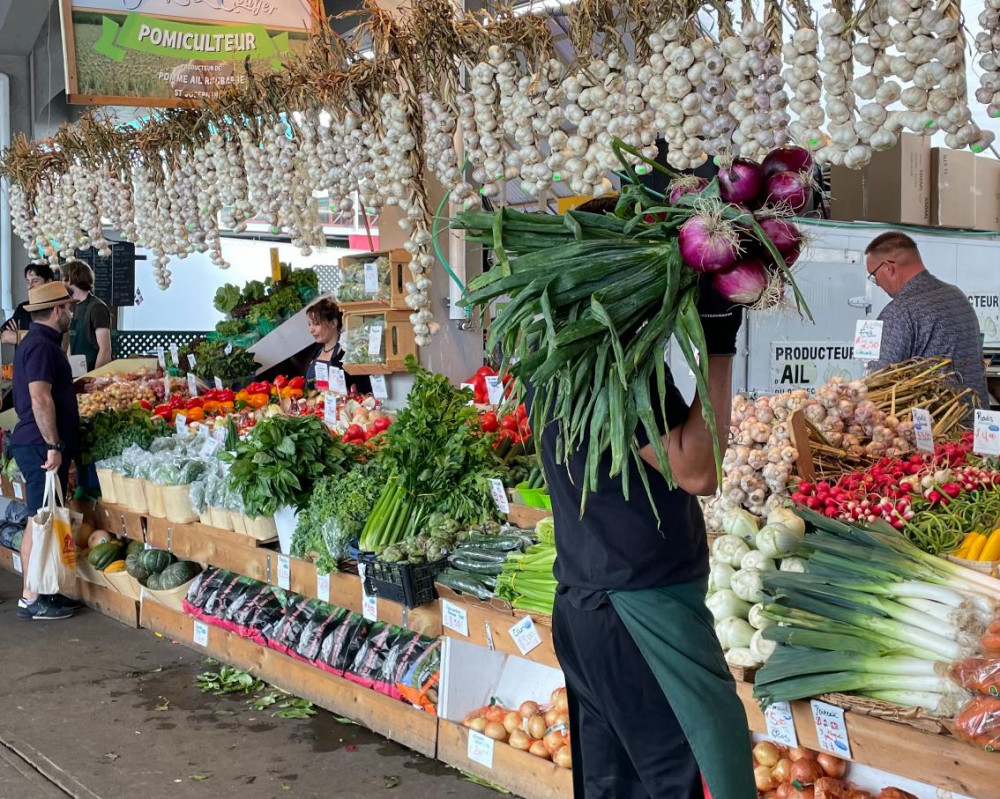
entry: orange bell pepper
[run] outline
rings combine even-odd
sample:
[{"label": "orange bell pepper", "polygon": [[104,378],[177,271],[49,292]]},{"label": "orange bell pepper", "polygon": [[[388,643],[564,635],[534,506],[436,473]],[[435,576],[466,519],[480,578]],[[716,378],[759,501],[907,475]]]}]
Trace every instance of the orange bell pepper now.
[{"label": "orange bell pepper", "polygon": [[185,414],[189,422],[198,421],[203,421],[205,418],[205,411],[201,408],[192,408],[185,411]]},{"label": "orange bell pepper", "polygon": [[219,403],[219,409],[220,413],[225,414],[230,414],[234,413],[234,402],[230,401],[224,401]]},{"label": "orange bell pepper", "polygon": [[249,403],[253,408],[258,409],[265,407],[269,404],[269,395],[265,394],[252,394],[249,399]]},{"label": "orange bell pepper", "polygon": [[219,412],[221,403],[217,401],[213,400],[205,401],[202,407],[205,414],[216,414]]},{"label": "orange bell pepper", "polygon": [[239,391],[235,396],[235,401],[249,402],[250,395],[249,392],[244,389]]},{"label": "orange bell pepper", "polygon": [[286,386],[279,390],[281,397],[285,399],[302,397],[303,393],[302,389],[293,388],[289,386]]}]

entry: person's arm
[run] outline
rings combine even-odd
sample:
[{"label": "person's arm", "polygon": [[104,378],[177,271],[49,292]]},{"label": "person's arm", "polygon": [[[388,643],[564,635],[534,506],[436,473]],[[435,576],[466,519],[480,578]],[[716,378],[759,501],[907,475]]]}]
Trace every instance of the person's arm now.
[{"label": "person's arm", "polygon": [[99,368],[104,366],[112,360],[112,356],[111,333],[110,328],[98,328],[95,332],[96,339],[98,346],[98,352],[95,364],[95,368]]},{"label": "person's arm", "polygon": [[878,318],[883,324],[879,358],[870,362],[866,369],[870,372],[879,370],[894,364],[905,362],[914,356],[915,331],[913,321],[907,311],[897,303],[893,302],[886,306],[880,314]]},{"label": "person's arm", "polygon": [[[51,383],[44,381],[34,381],[29,383],[29,391],[34,419],[46,443],[51,444],[58,444],[60,440],[57,426],[55,405],[51,394]],[[61,466],[62,454],[54,450],[49,450],[46,461],[42,468],[49,471],[56,470]]]},{"label": "person's arm", "polygon": [[0,334],[0,342],[10,344],[19,344],[19,338],[20,325],[18,317],[20,308],[14,311],[11,317],[4,322]]}]

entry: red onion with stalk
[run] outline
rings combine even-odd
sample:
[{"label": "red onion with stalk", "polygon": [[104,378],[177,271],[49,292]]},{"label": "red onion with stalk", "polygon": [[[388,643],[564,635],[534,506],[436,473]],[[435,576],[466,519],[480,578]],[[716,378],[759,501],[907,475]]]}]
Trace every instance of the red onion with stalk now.
[{"label": "red onion with stalk", "polygon": [[771,242],[785,260],[787,265],[791,265],[789,258],[793,263],[801,251],[802,236],[795,224],[789,220],[778,217],[766,217],[760,220],[760,226]]},{"label": "red onion with stalk", "polygon": [[668,201],[670,205],[676,205],[683,196],[690,194],[697,194],[708,186],[708,181],[704,178],[692,175],[688,175],[673,179],[668,186]]},{"label": "red onion with stalk", "polygon": [[731,269],[715,274],[713,278],[713,286],[723,298],[737,304],[749,306],[753,305],[759,301],[767,288],[771,278],[765,265],[760,258],[748,258],[737,263]]},{"label": "red onion with stalk", "polygon": [[764,185],[764,174],[760,165],[747,159],[739,158],[720,158],[718,178],[721,198],[729,203],[746,205],[752,207],[758,200]]},{"label": "red onion with stalk", "polygon": [[761,164],[765,178],[770,177],[773,173],[786,171],[795,172],[811,171],[813,165],[813,159],[808,150],[795,146],[786,146],[770,151]]},{"label": "red onion with stalk", "polygon": [[681,225],[678,231],[679,250],[684,263],[697,272],[712,273],[727,269],[734,263],[739,255],[740,235],[734,225],[723,218],[721,214],[721,208],[706,208],[693,215]]},{"label": "red onion with stalk", "polygon": [[792,214],[800,213],[808,207],[812,200],[812,188],[813,182],[811,174],[806,172],[779,171],[767,178],[764,190],[765,200],[768,204],[789,210]]}]

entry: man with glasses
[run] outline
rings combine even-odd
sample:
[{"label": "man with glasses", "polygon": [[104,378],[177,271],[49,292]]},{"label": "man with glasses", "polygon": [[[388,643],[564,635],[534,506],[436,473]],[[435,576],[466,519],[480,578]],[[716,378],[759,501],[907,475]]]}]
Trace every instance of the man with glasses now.
[{"label": "man with glasses", "polygon": [[883,323],[880,357],[870,365],[873,370],[914,358],[949,357],[965,388],[972,389],[971,399],[984,408],[990,407],[978,320],[965,294],[958,288],[939,280],[926,270],[916,244],[912,238],[900,232],[887,232],[873,239],[865,250],[868,279],[893,298],[878,317]]},{"label": "man with glasses", "polygon": [[[3,343],[14,344],[19,343],[31,326],[31,317],[29,312],[25,310],[27,300],[18,305],[11,317],[3,324],[0,339]],[[47,264],[29,264],[24,271],[25,279],[28,291],[54,281],[55,275],[51,267]]]}]

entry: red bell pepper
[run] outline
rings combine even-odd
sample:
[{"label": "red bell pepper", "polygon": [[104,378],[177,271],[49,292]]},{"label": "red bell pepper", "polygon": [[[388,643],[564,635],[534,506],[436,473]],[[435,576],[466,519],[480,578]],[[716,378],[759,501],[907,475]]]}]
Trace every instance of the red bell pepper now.
[{"label": "red bell pepper", "polygon": [[170,403],[163,403],[156,406],[153,412],[155,415],[168,421],[171,421],[172,409]]},{"label": "red bell pepper", "polygon": [[301,376],[297,376],[288,381],[288,387],[297,390],[303,390],[305,387],[305,378]]},{"label": "red bell pepper", "polygon": [[152,412],[153,408],[152,404],[145,400],[141,400],[137,404],[141,409]]},{"label": "red bell pepper", "polygon": [[213,398],[221,403],[226,402],[234,402],[236,394],[232,389],[223,389],[216,392],[216,396]]},{"label": "red bell pepper", "polygon": [[273,386],[279,390],[285,387],[288,383],[288,379],[283,375],[280,375],[274,378]]},{"label": "red bell pepper", "polygon": [[178,396],[174,395],[169,401],[169,407],[173,410],[178,410],[182,409],[184,404],[184,400]]},{"label": "red bell pepper", "polygon": [[374,420],[372,424],[372,429],[377,433],[383,432],[389,428],[391,424],[391,419],[387,417],[381,417]]},{"label": "red bell pepper", "polygon": [[201,397],[193,397],[188,399],[184,403],[184,409],[202,408],[207,400]]},{"label": "red bell pepper", "polygon": [[475,376],[479,377],[494,376],[496,375],[496,371],[488,366],[482,366],[476,371]]}]

